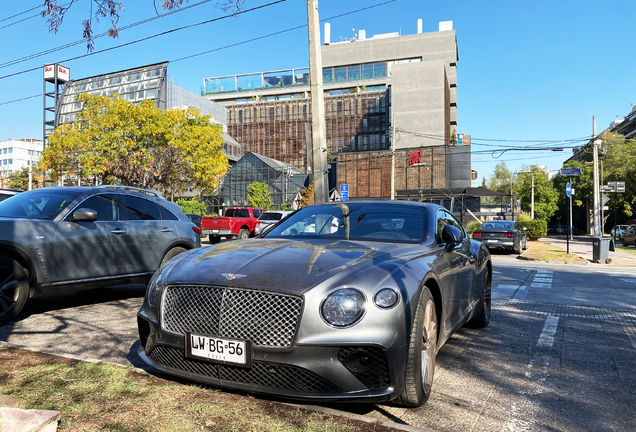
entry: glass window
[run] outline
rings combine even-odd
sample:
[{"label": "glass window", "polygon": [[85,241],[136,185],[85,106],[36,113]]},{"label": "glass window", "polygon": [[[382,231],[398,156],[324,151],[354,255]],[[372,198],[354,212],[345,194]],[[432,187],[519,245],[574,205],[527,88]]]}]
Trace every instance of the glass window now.
[{"label": "glass window", "polygon": [[9,148],[8,149],[8,153],[12,153],[13,152],[13,148],[11,147]]},{"label": "glass window", "polygon": [[333,82],[332,69],[333,68],[323,68],[323,83],[327,83],[325,84],[331,83]]},{"label": "glass window", "polygon": [[360,80],[360,65],[355,65],[351,66],[347,66],[347,80],[350,81],[355,81]]},{"label": "glass window", "polygon": [[373,68],[373,78],[382,78],[386,77],[386,63],[384,62],[377,62],[379,63],[374,63]]},{"label": "glass window", "polygon": [[347,68],[345,67],[337,67],[335,68],[334,69],[334,78],[333,82],[336,83],[345,82],[346,80]]},{"label": "glass window", "polygon": [[75,199],[78,193],[69,191],[53,191],[46,189],[33,190],[35,191],[24,192],[16,195],[10,199],[5,200],[0,203],[0,217],[40,219],[52,219],[64,209]]},{"label": "glass window", "polygon": [[162,220],[161,213],[157,204],[149,200],[142,198],[125,195],[122,196],[124,208],[124,213],[122,216],[122,220]]},{"label": "glass window", "polygon": [[161,205],[159,206],[161,214],[163,220],[179,220],[179,218],[173,213],[162,206]]},{"label": "glass window", "polygon": [[79,204],[77,208],[87,208],[96,211],[98,215],[97,221],[118,221],[118,213],[120,206],[116,198],[111,195],[96,195],[89,198]]},{"label": "glass window", "polygon": [[8,160],[8,164],[13,164],[13,159],[11,158],[9,159]]},{"label": "glass window", "polygon": [[373,64],[371,63],[367,63],[369,64],[365,64],[361,65],[361,79],[372,79],[373,77]]}]

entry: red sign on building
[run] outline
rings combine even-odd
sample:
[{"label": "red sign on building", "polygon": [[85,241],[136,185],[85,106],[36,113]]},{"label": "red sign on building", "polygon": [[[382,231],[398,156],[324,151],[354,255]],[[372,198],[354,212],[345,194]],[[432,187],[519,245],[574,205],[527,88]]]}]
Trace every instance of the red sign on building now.
[{"label": "red sign on building", "polygon": [[409,166],[412,165],[421,163],[422,150],[418,150],[413,152],[409,153],[408,162]]}]

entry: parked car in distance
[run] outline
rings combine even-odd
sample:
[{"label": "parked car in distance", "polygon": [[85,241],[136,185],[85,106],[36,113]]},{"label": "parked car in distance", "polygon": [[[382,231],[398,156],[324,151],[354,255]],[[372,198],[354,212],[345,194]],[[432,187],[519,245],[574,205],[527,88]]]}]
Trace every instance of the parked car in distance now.
[{"label": "parked car in distance", "polygon": [[491,220],[481,225],[478,229],[473,232],[473,239],[481,241],[488,249],[507,249],[517,254],[521,254],[523,250],[527,249],[527,237],[526,228],[522,229],[516,221],[509,221]]},{"label": "parked car in distance", "polygon": [[0,189],[0,201],[4,201],[4,200],[21,193],[21,191],[9,189]]},{"label": "parked car in distance", "polygon": [[[186,214],[186,215],[190,221],[194,223],[200,230],[201,226],[202,215],[192,214]],[[201,232],[198,233],[201,234]]]},{"label": "parked car in distance", "polygon": [[627,229],[630,225],[616,225],[611,229],[610,234],[616,239],[621,239],[623,238],[623,234]]},{"label": "parked car in distance", "polygon": [[[253,240],[225,242],[178,257],[159,269],[150,283],[138,316],[141,359],[159,371],[210,385],[282,397],[319,401],[357,401],[367,403],[394,400],[400,405],[413,407],[423,405],[431,394],[437,350],[463,325],[479,328],[487,326],[490,320],[492,263],[486,246],[471,239],[453,215],[439,205],[400,201],[352,201],[308,206],[296,211]],[[313,219],[313,231],[299,230]]]},{"label": "parked car in distance", "polygon": [[254,235],[260,235],[264,229],[272,225],[277,223],[291,213],[293,211],[283,211],[275,210],[273,211],[267,211],[261,214],[256,223],[254,231]]},{"label": "parked car in distance", "polygon": [[628,246],[632,245],[636,246],[636,224],[632,224],[627,227],[624,231],[622,237],[622,243],[624,247],[628,247]]},{"label": "parked car in distance", "polygon": [[181,253],[200,246],[200,236],[196,233],[197,227],[190,221],[176,204],[166,201],[157,192],[125,187],[98,186],[90,188],[72,188],[52,187],[23,192],[0,202],[0,325],[13,319],[20,313],[28,298],[54,292],[138,282],[146,283],[160,265]]},{"label": "parked car in distance", "polygon": [[202,236],[208,236],[210,242],[214,244],[219,242],[223,237],[230,238],[246,239],[254,235],[254,231],[257,219],[267,210],[261,208],[243,207],[231,207],[225,210],[224,216],[220,217],[203,217],[201,221]]}]

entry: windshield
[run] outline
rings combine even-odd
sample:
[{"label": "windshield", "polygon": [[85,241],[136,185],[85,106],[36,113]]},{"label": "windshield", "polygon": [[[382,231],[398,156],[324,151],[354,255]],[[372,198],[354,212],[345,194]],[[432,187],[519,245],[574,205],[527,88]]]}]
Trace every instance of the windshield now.
[{"label": "windshield", "polygon": [[259,221],[277,221],[281,219],[283,214],[279,213],[264,213],[259,217]]},{"label": "windshield", "polygon": [[500,229],[504,230],[513,229],[514,222],[512,221],[504,221],[500,222],[488,222],[483,224],[482,228],[496,229]]},{"label": "windshield", "polygon": [[50,190],[45,188],[21,193],[10,198],[0,202],[0,217],[38,219],[52,219],[56,216],[72,201],[80,194],[76,192],[61,190]]},{"label": "windshield", "polygon": [[320,238],[375,241],[402,242],[419,243],[425,239],[425,208],[404,205],[400,206],[383,204],[355,203],[313,206],[301,209],[293,215],[275,225],[264,237],[271,238],[287,238],[303,240],[309,238]]}]

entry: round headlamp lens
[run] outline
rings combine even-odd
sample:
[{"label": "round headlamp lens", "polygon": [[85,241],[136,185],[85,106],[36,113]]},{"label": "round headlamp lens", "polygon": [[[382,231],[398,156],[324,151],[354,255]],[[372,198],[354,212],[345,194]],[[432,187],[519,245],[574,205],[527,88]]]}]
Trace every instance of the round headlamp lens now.
[{"label": "round headlamp lens", "polygon": [[399,299],[397,292],[392,288],[381,288],[376,294],[374,298],[374,303],[379,307],[385,309],[390,308],[396,305]]},{"label": "round headlamp lens", "polygon": [[363,315],[365,308],[365,299],[364,294],[356,289],[350,288],[344,288],[333,292],[327,296],[323,302],[321,309],[322,315],[326,322],[334,326],[341,327],[350,326],[359,320]]},{"label": "round headlamp lens", "polygon": [[152,280],[148,288],[148,303],[152,306],[156,302],[160,295],[164,280],[163,272],[160,272],[157,277]]}]

